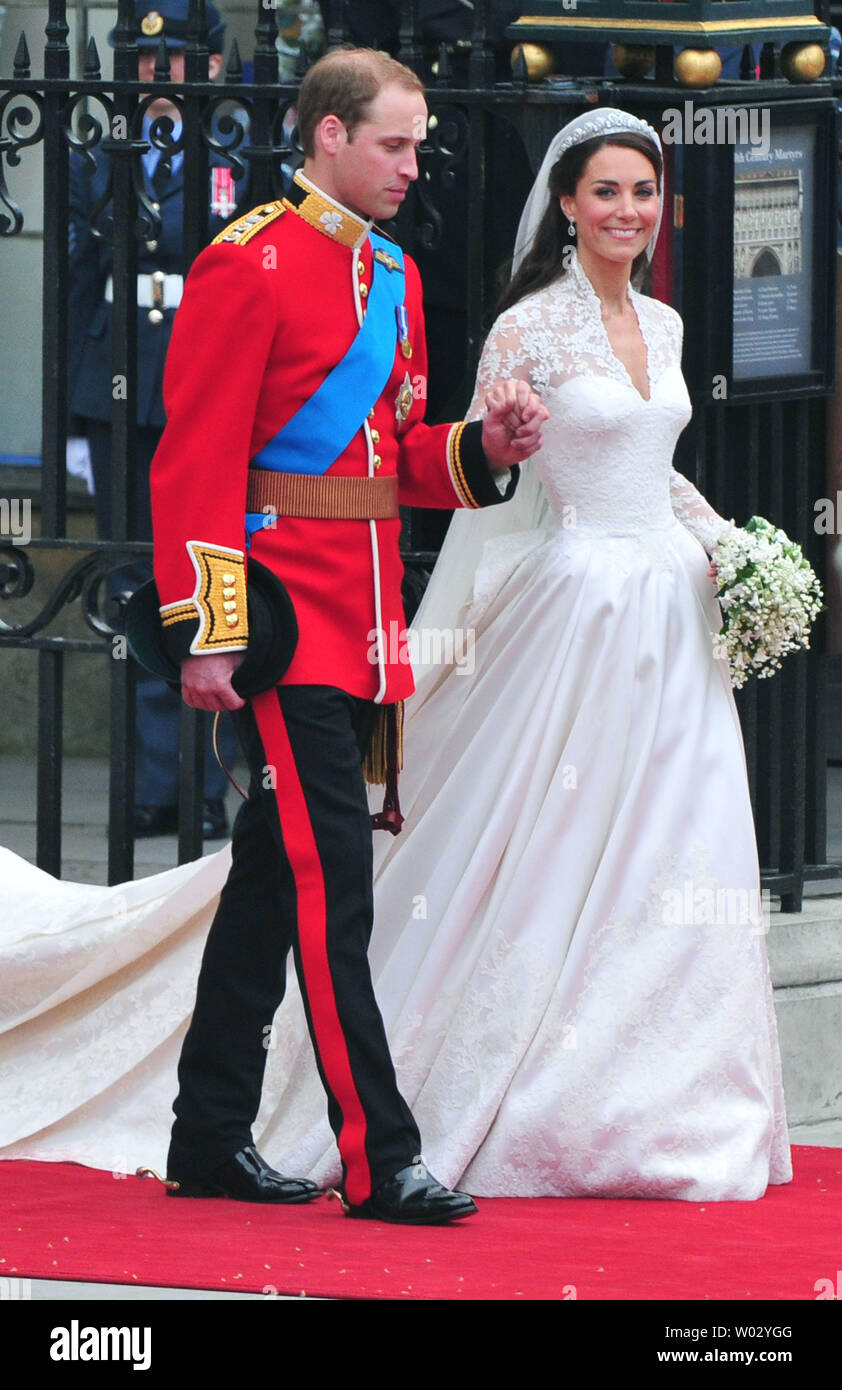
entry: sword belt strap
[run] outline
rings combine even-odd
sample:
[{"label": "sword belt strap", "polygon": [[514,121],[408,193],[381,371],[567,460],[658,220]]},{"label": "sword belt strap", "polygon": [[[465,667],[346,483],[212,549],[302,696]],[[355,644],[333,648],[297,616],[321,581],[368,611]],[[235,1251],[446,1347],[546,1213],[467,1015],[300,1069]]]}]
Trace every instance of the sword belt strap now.
[{"label": "sword belt strap", "polygon": [[397,476],[371,477],[295,474],[256,469],[249,469],[246,511],[253,513],[264,513],[270,518],[274,515],[318,519],[368,520],[395,519],[399,517]]}]

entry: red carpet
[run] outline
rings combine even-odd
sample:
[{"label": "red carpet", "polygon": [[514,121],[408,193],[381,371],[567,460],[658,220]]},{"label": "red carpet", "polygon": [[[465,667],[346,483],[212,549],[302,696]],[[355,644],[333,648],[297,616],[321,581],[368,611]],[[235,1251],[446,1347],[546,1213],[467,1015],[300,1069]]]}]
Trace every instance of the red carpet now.
[{"label": "red carpet", "polygon": [[71,1164],[3,1162],[0,1168],[0,1276],[40,1278],[281,1293],[339,1298],[485,1300],[726,1300],[815,1300],[818,1280],[836,1281],[842,1224],[842,1149],[795,1148],[795,1181],[772,1189],[762,1201],[740,1204],[568,1199],[484,1199],[479,1216],[451,1229],[407,1229],[343,1218],[338,1203],[322,1200],[311,1206],[268,1209],[229,1201],[176,1201],[153,1180],[123,1179]]}]

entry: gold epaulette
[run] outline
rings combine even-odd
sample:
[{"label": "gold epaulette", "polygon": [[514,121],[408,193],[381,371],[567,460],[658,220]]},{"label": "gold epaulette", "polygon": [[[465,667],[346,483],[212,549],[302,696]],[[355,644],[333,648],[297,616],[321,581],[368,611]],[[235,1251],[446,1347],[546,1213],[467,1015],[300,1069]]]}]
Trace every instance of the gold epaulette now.
[{"label": "gold epaulette", "polygon": [[225,229],[214,238],[211,245],[234,243],[244,246],[254,236],[286,211],[283,202],[276,201],[260,205]]}]

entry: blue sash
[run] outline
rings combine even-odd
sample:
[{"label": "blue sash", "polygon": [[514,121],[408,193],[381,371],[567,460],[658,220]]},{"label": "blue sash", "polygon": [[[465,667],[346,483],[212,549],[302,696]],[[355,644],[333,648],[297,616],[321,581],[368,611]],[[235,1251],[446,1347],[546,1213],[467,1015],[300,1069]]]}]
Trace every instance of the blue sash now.
[{"label": "blue sash", "polygon": [[[373,259],[371,283],[364,319],[348,351],[315,392],[251,461],[251,467],[301,474],[323,475],[348,446],[384,389],[393,368],[397,341],[397,309],[404,303],[405,287],[402,250],[373,232],[369,238],[374,249],[386,253],[396,270]],[[267,519],[264,513],[246,513],[246,536],[263,527]]]}]

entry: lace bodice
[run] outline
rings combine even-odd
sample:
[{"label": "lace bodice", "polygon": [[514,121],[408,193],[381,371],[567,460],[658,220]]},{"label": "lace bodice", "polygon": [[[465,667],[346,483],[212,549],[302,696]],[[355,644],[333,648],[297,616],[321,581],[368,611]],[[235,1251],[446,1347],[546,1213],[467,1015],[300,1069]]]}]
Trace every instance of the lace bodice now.
[{"label": "lace bodice", "polygon": [[498,381],[512,378],[528,380],[550,410],[543,449],[526,468],[536,468],[556,523],[610,535],[638,535],[672,526],[676,516],[709,551],[728,526],[685,477],[671,467],[675,445],[692,412],[680,366],[682,322],[671,307],[628,289],[646,347],[649,399],[644,399],[613,350],[602,319],[599,300],[575,255],[570,270],[552,284],[520,301],[497,320],[484,348],[471,413],[478,414],[486,392]]}]

